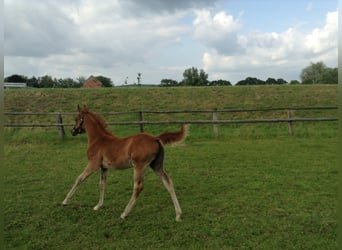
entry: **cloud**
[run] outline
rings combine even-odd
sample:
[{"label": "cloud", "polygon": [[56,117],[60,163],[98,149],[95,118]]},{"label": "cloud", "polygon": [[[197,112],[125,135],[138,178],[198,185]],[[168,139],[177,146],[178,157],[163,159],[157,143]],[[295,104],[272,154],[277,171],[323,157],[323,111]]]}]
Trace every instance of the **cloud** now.
[{"label": "cloud", "polygon": [[224,55],[237,53],[239,49],[238,43],[238,39],[237,34],[241,27],[240,19],[234,19],[234,17],[225,13],[224,11],[219,12],[213,16],[209,10],[204,9],[196,11],[196,17],[193,23],[194,29],[194,37],[204,44],[208,47],[213,48],[219,53]]},{"label": "cloud", "polygon": [[308,52],[314,55],[321,55],[337,48],[338,40],[338,12],[336,11],[327,13],[324,28],[318,28],[314,29],[311,33],[306,36],[305,43],[306,48]]},{"label": "cloud", "polygon": [[[91,1],[87,0],[69,1],[58,1],[46,0],[43,4],[38,0],[28,1],[22,0],[12,1],[6,0],[5,5],[5,39],[4,50],[6,63],[4,68],[8,72],[18,73],[18,62],[24,63],[26,68],[32,70],[29,74],[48,74],[77,77],[81,74],[90,74],[95,71],[110,72],[111,76],[117,67],[129,67],[133,64],[143,64],[162,50],[166,48],[180,43],[182,35],[189,32],[189,28],[180,21],[184,16],[184,12],[176,12],[162,15],[156,10],[168,7],[169,1],[162,1],[155,9],[155,14],[150,13],[148,17],[138,17],[123,6],[122,1]],[[126,3],[147,8],[138,1],[125,1]],[[75,75],[70,74],[76,69],[80,70]],[[50,68],[44,67],[49,64]]]},{"label": "cloud", "polygon": [[[113,57],[119,57],[123,60],[126,56],[130,61],[133,58],[141,59],[152,50],[157,48],[151,45],[163,46],[172,43],[177,43],[180,35],[186,31],[186,28],[177,22],[181,16],[174,15],[170,16],[152,16],[148,19],[139,19],[123,16],[121,12],[115,11],[120,8],[116,1],[108,2],[102,2],[84,1],[82,5],[64,6],[59,4],[58,7],[54,1],[48,1],[43,5],[37,2],[29,3],[16,1],[12,4],[8,3],[6,6],[6,12],[5,21],[9,24],[5,26],[5,55],[14,56],[48,56],[53,54],[78,53],[100,54],[107,55],[113,53]],[[19,13],[20,17],[21,23],[16,22]]]},{"label": "cloud", "polygon": [[57,2],[51,1],[46,1],[46,4],[42,5],[35,1],[29,3],[17,1],[6,1],[5,12],[5,23],[4,36],[5,40],[4,47],[4,52],[5,56],[29,56],[42,57],[54,53],[68,53],[71,47],[76,45],[78,35],[77,28],[71,19],[58,7]]},{"label": "cloud", "polygon": [[[285,78],[291,80],[290,76],[297,75],[299,78],[300,70],[312,61],[323,61],[327,64],[336,65],[337,45],[337,11],[326,14],[325,26],[313,29],[310,33],[301,32],[295,28],[289,28],[283,32],[252,32],[242,35],[240,21],[224,13],[219,15],[226,18],[225,26],[215,23],[215,17],[218,15],[212,15],[207,12],[204,19],[199,13],[197,17],[201,20],[206,20],[207,26],[202,25],[201,36],[195,35],[201,42],[207,46],[207,50],[202,57],[203,67],[209,74],[212,78],[232,79],[234,81],[250,76],[259,77],[263,79],[273,75]],[[207,31],[208,37],[204,35]],[[236,75],[236,71],[241,72]],[[194,23],[195,29],[197,24]],[[231,41],[226,43],[223,41]]]},{"label": "cloud", "polygon": [[239,35],[239,44],[244,50],[244,54],[252,56],[261,63],[267,64],[271,64],[283,62],[297,58],[301,56],[298,52],[302,51],[303,47],[300,41],[303,39],[303,35],[299,32],[292,28],[290,28],[284,32],[280,33],[272,32],[253,32],[246,35]]},{"label": "cloud", "polygon": [[163,13],[167,12],[170,13],[178,11],[182,11],[190,9],[196,9],[204,7],[213,6],[218,1],[208,0],[171,0],[173,1],[167,0],[143,0],[145,1],[137,0],[119,0],[120,4],[125,9],[136,16],[139,16],[147,14],[148,15],[152,13]]},{"label": "cloud", "polygon": [[337,11],[328,13],[324,25],[305,32],[296,27],[290,27],[281,32],[270,32],[256,31],[244,33],[244,14],[233,15],[219,8],[220,0],[202,0],[176,1],[160,0],[112,0],[108,1],[76,0],[72,1],[66,0],[30,0],[4,0],[4,36],[5,74],[20,74],[41,76],[47,74],[57,77],[74,77],[101,74],[111,77],[115,83],[122,83],[127,76],[134,80],[137,72],[143,72],[143,80],[148,78],[147,83],[158,83],[161,79],[171,77],[181,80],[183,70],[187,67],[195,66],[204,68],[211,79],[223,78],[233,82],[253,75],[261,78],[265,76],[283,77],[289,80],[312,61],[322,60],[328,65],[336,65],[337,51]]}]

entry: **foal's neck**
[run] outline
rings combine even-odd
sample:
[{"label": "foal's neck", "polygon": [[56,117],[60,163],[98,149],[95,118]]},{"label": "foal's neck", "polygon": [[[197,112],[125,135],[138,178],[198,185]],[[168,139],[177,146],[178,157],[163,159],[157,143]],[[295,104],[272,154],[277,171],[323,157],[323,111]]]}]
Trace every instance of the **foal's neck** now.
[{"label": "foal's neck", "polygon": [[85,128],[88,140],[88,144],[89,144],[94,141],[104,137],[105,136],[112,135],[114,139],[116,137],[110,132],[104,128],[100,126],[91,118],[85,125]]}]

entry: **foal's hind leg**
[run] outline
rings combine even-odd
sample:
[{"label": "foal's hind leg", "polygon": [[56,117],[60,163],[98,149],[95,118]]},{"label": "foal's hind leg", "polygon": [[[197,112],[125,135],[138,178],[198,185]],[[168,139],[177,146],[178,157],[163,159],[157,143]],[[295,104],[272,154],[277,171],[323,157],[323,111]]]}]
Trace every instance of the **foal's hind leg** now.
[{"label": "foal's hind leg", "polygon": [[161,179],[164,185],[168,191],[172,199],[174,206],[176,214],[176,220],[177,222],[181,221],[181,217],[182,211],[177,198],[176,194],[174,190],[173,183],[171,179],[167,174],[163,168],[162,167],[160,168],[153,168],[153,169],[155,172]]},{"label": "foal's hind leg", "polygon": [[159,144],[159,151],[156,157],[153,162],[151,162],[150,166],[154,171],[161,179],[164,185],[170,194],[175,208],[176,216],[176,221],[181,221],[181,217],[182,211],[179,204],[177,197],[175,193],[172,181],[167,174],[163,168],[164,154],[164,150],[161,144],[157,141]]},{"label": "foal's hind leg", "polygon": [[144,177],[144,173],[145,167],[139,168],[139,166],[135,166],[134,171],[134,184],[133,193],[129,202],[120,217],[121,219],[125,219],[125,218],[130,212],[134,205],[136,201],[136,200],[143,189],[144,185],[143,181]]},{"label": "foal's hind leg", "polygon": [[94,172],[97,168],[97,166],[91,163],[88,163],[87,167],[85,169],[82,173],[82,174],[78,176],[75,182],[75,183],[71,189],[62,203],[62,205],[67,205],[69,200],[74,194],[77,189],[80,185],[80,184],[84,182],[87,177]]}]

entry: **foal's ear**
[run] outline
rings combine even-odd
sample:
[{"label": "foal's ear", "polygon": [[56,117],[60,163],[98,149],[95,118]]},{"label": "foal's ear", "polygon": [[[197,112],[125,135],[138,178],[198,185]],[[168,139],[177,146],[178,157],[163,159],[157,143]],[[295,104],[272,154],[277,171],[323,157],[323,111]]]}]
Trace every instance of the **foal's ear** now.
[{"label": "foal's ear", "polygon": [[77,108],[80,113],[81,109],[79,105],[78,103]]}]

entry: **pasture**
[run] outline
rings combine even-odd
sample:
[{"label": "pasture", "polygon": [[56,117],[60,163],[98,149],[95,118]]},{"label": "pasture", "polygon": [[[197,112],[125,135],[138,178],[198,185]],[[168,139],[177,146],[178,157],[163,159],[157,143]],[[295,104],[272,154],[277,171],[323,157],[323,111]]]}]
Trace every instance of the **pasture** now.
[{"label": "pasture", "polygon": [[[119,218],[131,195],[133,182],[132,170],[109,171],[104,205],[98,212],[92,209],[98,200],[99,173],[93,174],[78,190],[68,206],[61,207],[63,199],[87,163],[86,154],[87,140],[85,136],[72,137],[68,134],[64,140],[60,140],[54,128],[39,128],[5,129],[5,144],[4,213],[5,219],[4,234],[6,249],[16,248],[39,249],[261,249],[336,249],[338,172],[337,165],[337,122],[321,123],[295,124],[295,135],[289,137],[285,124],[220,125],[220,135],[216,138],[212,136],[212,126],[192,125],[185,144],[173,147],[165,147],[165,168],[172,179],[183,213],[183,222],[175,222],[173,205],[168,193],[151,169],[146,170],[144,189],[131,213],[123,222]],[[5,111],[74,111],[77,104],[85,104],[95,111],[116,111],[146,109],[175,109],[292,106],[336,106],[337,86],[265,86],[261,87],[206,88],[163,88],[96,90],[5,90]],[[135,126],[110,126],[110,130],[122,137],[139,131]],[[146,126],[145,131],[156,134],[178,128],[178,125],[162,126]]]}]

